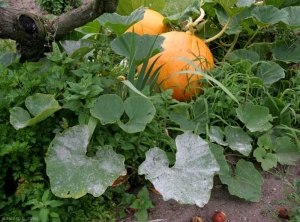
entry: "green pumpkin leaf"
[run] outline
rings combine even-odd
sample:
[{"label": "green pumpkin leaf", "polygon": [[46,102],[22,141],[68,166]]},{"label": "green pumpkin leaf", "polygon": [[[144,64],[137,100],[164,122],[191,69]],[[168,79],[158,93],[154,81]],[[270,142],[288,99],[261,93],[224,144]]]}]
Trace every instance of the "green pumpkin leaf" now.
[{"label": "green pumpkin leaf", "polygon": [[243,129],[239,127],[235,127],[227,126],[225,129],[226,142],[232,150],[235,150],[239,152],[245,156],[248,156],[252,150],[252,146],[251,144],[252,140],[244,130],[243,132]]},{"label": "green pumpkin leaf", "polygon": [[161,46],[165,38],[161,36],[149,35],[145,35],[141,36],[135,33],[131,32],[122,35],[115,39],[111,42],[111,47],[113,51],[122,56],[126,56],[129,60],[131,55],[130,54],[134,43],[134,47],[135,45],[134,58],[137,65],[138,65],[144,62],[145,59],[148,55],[150,51],[150,57],[151,57],[164,50]]},{"label": "green pumpkin leaf", "polygon": [[155,11],[159,11],[165,8],[165,0],[119,0],[116,12],[117,13],[121,15],[128,15],[134,11],[135,10],[141,7],[146,7]]},{"label": "green pumpkin leaf", "polygon": [[139,132],[144,130],[147,124],[151,122],[154,117],[156,110],[152,102],[147,98],[139,96],[132,96],[125,100],[124,104],[125,108],[125,112],[129,118],[129,119],[125,124],[123,123],[119,120],[118,121],[119,126],[125,131],[129,133],[134,133]]},{"label": "green pumpkin leaf", "polygon": [[269,61],[265,62],[261,62],[258,66],[258,68],[256,72],[256,76],[262,79],[265,85],[270,85],[285,77],[285,71],[281,66],[276,63],[272,61]]},{"label": "green pumpkin leaf", "polygon": [[293,143],[289,137],[278,137],[273,144],[274,148],[273,149],[276,153],[277,158],[279,163],[285,165],[296,165],[296,161],[300,158],[300,154],[299,147],[295,144]]},{"label": "green pumpkin leaf", "polygon": [[261,175],[255,168],[253,164],[242,159],[240,159],[237,163],[236,165],[235,172],[230,171],[228,174],[224,175],[220,175],[221,182],[228,185],[228,189],[230,193],[230,194],[235,195],[248,201],[257,202],[260,200],[261,196],[261,187],[264,181],[262,176]]},{"label": "green pumpkin leaf", "polygon": [[124,112],[125,108],[122,100],[119,96],[112,94],[106,94],[100,96],[95,103],[93,108],[90,109],[91,115],[98,119],[99,119],[102,125],[114,123],[118,121]]},{"label": "green pumpkin leaf", "polygon": [[240,50],[236,50],[229,54],[228,58],[227,58],[231,63],[240,62],[242,60],[248,60],[252,62],[256,62],[259,61],[259,55],[255,52],[249,50],[241,49]]},{"label": "green pumpkin leaf", "polygon": [[122,16],[115,13],[105,13],[98,18],[98,21],[105,27],[109,28],[119,35],[123,34],[126,30],[138,21],[143,19],[145,11],[145,9],[144,8],[140,8],[135,10],[128,16]]},{"label": "green pumpkin leaf", "polygon": [[269,110],[267,107],[256,105],[248,104],[244,105],[243,105],[236,109],[237,114],[238,118],[242,121],[251,132],[254,132],[258,131],[260,132],[269,130],[272,126],[269,122],[272,118],[273,117],[269,114]]},{"label": "green pumpkin leaf", "polygon": [[292,62],[296,63],[300,62],[300,40],[296,41],[284,40],[279,40],[277,41],[271,45],[271,51],[273,54],[274,59],[289,63]]},{"label": "green pumpkin leaf", "polygon": [[218,145],[213,143],[209,143],[209,147],[211,151],[216,159],[220,168],[220,172],[219,170],[218,175],[220,175],[227,174],[229,171],[229,167],[227,163],[226,159],[224,155],[224,148]]},{"label": "green pumpkin leaf", "polygon": [[63,47],[66,51],[69,56],[73,58],[77,56],[77,55],[84,56],[88,53],[94,49],[93,42],[92,40],[84,39],[78,41],[68,40],[62,41],[61,43]]},{"label": "green pumpkin leaf", "polygon": [[276,167],[277,163],[277,159],[276,155],[273,154],[268,152],[268,154],[264,148],[259,147],[254,150],[253,155],[256,159],[259,163],[260,162],[263,169],[264,170],[266,171],[274,167]]},{"label": "green pumpkin leaf", "polygon": [[220,169],[216,160],[210,150],[208,143],[196,135],[189,132],[183,134],[176,137],[176,144],[177,150],[176,157],[176,161],[173,167],[169,169],[169,162],[166,153],[162,150],[156,147],[151,149],[146,152],[146,159],[140,166],[138,170],[140,175],[144,174],[146,179],[150,180],[154,186],[162,195],[164,200],[173,199],[181,203],[190,204],[195,204],[200,207],[204,206],[208,201],[210,197],[210,191],[213,185],[213,176]]},{"label": "green pumpkin leaf", "polygon": [[[44,120],[50,116],[57,111],[61,109],[61,108],[56,100],[55,100],[53,95],[49,95],[37,93],[33,96],[27,97],[25,101],[25,105],[28,110],[29,111],[27,111],[20,107],[13,107],[10,111],[10,122],[14,127],[17,130],[25,127],[33,125]],[[30,114],[34,116],[32,119]]]},{"label": "green pumpkin leaf", "polygon": [[299,18],[300,10],[300,6],[289,6],[291,7],[286,7],[280,10],[287,13],[288,13],[288,15],[285,20],[283,20],[287,25],[293,28],[297,28],[300,27],[300,22]]},{"label": "green pumpkin leaf", "polygon": [[102,195],[108,186],[109,186],[121,175],[125,175],[126,171],[124,163],[124,157],[114,152],[112,147],[109,146],[105,146],[98,151],[93,157],[86,156],[87,149],[89,138],[89,131],[88,126],[84,125],[79,126],[75,126],[66,130],[61,134],[57,134],[50,145],[45,159],[47,167],[46,168],[46,172],[49,178],[52,192],[57,196],[63,198],[79,198],[89,193],[96,197]]},{"label": "green pumpkin leaf", "polygon": [[285,11],[280,10],[277,8],[271,5],[267,5],[269,6],[262,6],[256,7],[252,10],[252,14],[258,21],[258,23],[260,26],[273,25],[281,21],[285,21],[288,15],[289,14]]}]

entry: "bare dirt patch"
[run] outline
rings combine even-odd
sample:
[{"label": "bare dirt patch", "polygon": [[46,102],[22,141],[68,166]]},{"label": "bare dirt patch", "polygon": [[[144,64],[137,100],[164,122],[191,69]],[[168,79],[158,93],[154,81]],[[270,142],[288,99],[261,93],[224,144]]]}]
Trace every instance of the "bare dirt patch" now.
[{"label": "bare dirt patch", "polygon": [[[285,188],[291,190],[287,182],[292,183],[295,178],[300,178],[300,162],[299,160],[296,166],[288,167],[279,167],[269,172],[261,172],[264,178],[264,183],[262,189],[262,199],[258,202],[248,202],[235,196],[230,195],[226,186],[219,183],[217,177],[211,193],[211,199],[204,207],[200,208],[195,205],[185,205],[179,204],[175,201],[171,200],[167,201],[163,200],[162,196],[150,192],[151,199],[155,208],[149,211],[149,222],[190,222],[194,216],[201,217],[204,222],[210,222],[213,214],[217,211],[223,211],[227,216],[229,222],[272,222],[285,221],[277,219],[273,215],[278,207],[278,205],[271,204],[273,201],[286,199]],[[41,10],[34,0],[8,0],[8,7],[20,9],[28,11],[32,13],[41,14],[46,14],[46,12]],[[131,222],[138,221],[132,216],[125,219],[119,220],[119,222]],[[138,188],[131,192],[133,192],[134,193],[138,192]],[[87,2],[88,0],[82,1]]]}]

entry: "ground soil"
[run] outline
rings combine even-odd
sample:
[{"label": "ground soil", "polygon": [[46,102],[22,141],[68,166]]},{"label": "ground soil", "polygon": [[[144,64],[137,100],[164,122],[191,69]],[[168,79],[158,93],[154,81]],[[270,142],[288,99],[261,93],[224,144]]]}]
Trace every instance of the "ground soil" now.
[{"label": "ground soil", "polygon": [[[274,213],[279,206],[272,203],[277,200],[286,200],[285,188],[291,191],[291,187],[287,183],[292,183],[293,179],[300,179],[300,161],[298,161],[296,166],[280,166],[269,172],[261,172],[264,178],[264,183],[262,189],[262,197],[259,202],[248,202],[235,196],[230,195],[226,186],[221,184],[216,176],[214,186],[211,193],[211,197],[208,203],[204,207],[200,208],[195,205],[182,205],[173,200],[165,201],[164,202],[163,197],[150,191],[150,197],[155,208],[149,211],[149,222],[191,222],[193,217],[201,217],[204,222],[209,222],[216,211],[223,211],[227,216],[227,221],[234,222],[272,222],[285,221],[275,218]],[[9,7],[21,9],[38,14],[45,14],[46,12],[41,10],[34,2],[34,0],[7,0]],[[120,219],[119,222],[132,222],[137,221],[132,215],[124,219]],[[137,188],[133,190],[133,193],[139,192]],[[83,1],[86,2],[90,0]]]}]

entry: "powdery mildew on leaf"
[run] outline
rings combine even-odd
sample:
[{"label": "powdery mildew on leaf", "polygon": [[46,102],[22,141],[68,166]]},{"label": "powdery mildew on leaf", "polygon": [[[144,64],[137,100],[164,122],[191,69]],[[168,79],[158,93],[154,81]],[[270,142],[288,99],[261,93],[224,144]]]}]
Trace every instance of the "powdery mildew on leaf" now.
[{"label": "powdery mildew on leaf", "polygon": [[51,189],[56,196],[66,198],[70,197],[75,198],[79,198],[89,193],[96,197],[102,195],[105,190],[109,186],[121,175],[125,175],[126,171],[124,165],[124,157],[115,153],[111,147],[106,146],[97,152],[95,156],[91,157],[86,156],[89,134],[88,126],[85,125],[81,126],[75,126],[67,130],[62,134],[56,135],[48,150],[47,157],[45,158],[47,166],[47,175],[50,177]]},{"label": "powdery mildew on leaf", "polygon": [[139,174],[145,174],[145,177],[151,181],[155,187],[162,195],[165,200],[173,199],[181,203],[190,204],[195,204],[201,207],[207,203],[210,197],[210,191],[213,185],[213,177],[216,172],[220,170],[217,162],[210,150],[207,142],[200,138],[200,137],[189,132],[188,132],[176,137],[177,154],[176,152],[176,164],[171,168],[169,168],[169,161],[164,151],[156,147],[149,150],[146,154],[146,159],[139,168]]}]

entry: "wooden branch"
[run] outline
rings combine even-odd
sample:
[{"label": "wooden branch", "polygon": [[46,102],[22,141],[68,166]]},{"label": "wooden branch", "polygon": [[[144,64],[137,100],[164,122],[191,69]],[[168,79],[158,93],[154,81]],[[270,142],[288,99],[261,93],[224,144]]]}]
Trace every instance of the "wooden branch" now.
[{"label": "wooden branch", "polygon": [[0,38],[17,40],[16,41],[18,45],[18,49],[21,54],[21,59],[29,61],[36,61],[44,55],[44,52],[49,51],[52,41],[59,41],[67,34],[74,30],[74,29],[84,25],[87,23],[92,21],[104,13],[114,13],[117,7],[118,0],[94,0],[57,17],[52,21],[47,20],[43,16],[39,16],[22,10],[5,8],[0,7]]}]

